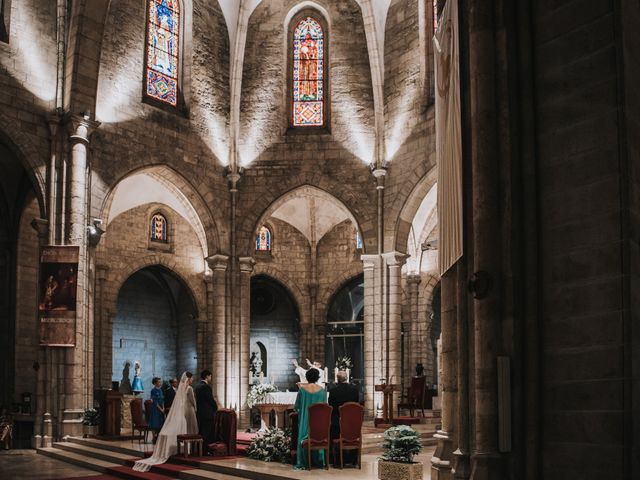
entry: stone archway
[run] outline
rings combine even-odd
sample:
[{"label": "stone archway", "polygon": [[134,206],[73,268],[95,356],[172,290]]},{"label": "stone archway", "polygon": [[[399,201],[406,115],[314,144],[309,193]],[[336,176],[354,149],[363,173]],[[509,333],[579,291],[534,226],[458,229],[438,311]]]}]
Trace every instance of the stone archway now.
[{"label": "stone archway", "polygon": [[197,364],[196,322],[198,315],[197,305],[193,293],[187,284],[176,273],[161,265],[151,265],[138,270],[128,277],[120,287],[117,297],[117,312],[112,323],[112,380],[120,383],[122,393],[130,393],[134,362],[140,362],[142,370],[141,378],[146,392],[150,390],[152,376],[158,376],[166,380],[172,376],[178,376],[185,370],[195,371]]}]

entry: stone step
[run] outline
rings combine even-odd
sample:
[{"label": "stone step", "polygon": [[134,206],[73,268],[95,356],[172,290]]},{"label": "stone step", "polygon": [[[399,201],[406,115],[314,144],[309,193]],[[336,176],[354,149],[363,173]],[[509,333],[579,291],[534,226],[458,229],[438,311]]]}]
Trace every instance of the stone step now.
[{"label": "stone step", "polygon": [[119,464],[94,458],[53,447],[49,447],[45,448],[38,448],[37,453],[78,466],[102,473],[107,473],[110,468],[119,466]]},{"label": "stone step", "polygon": [[95,447],[79,442],[55,442],[52,447],[68,451],[73,453],[121,465],[127,465],[132,459],[141,457],[140,452],[136,455],[133,455],[128,452],[126,453],[122,453],[99,446]]},{"label": "stone step", "polygon": [[[132,446],[125,445],[120,442],[117,445],[115,442],[93,438],[67,437],[65,440],[69,442],[87,446],[89,447],[102,449],[120,453],[134,457],[141,457],[145,455],[140,449],[138,442],[136,441],[130,444]],[[142,444],[150,453],[153,449],[153,444]]]}]

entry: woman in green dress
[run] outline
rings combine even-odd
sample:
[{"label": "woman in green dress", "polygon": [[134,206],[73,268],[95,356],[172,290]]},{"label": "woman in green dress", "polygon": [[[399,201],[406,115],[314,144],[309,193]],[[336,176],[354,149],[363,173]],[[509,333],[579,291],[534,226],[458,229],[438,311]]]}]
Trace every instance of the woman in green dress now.
[{"label": "woman in green dress", "polygon": [[[327,403],[327,393],[325,389],[316,383],[319,378],[319,371],[315,368],[310,368],[305,375],[308,384],[299,384],[299,390],[294,408],[298,413],[298,433],[297,460],[294,469],[299,470],[308,468],[306,451],[302,447],[302,442],[308,438],[308,427],[309,423],[308,412],[308,407],[317,403]],[[326,462],[324,451],[314,451],[312,454],[312,463],[319,467],[324,467]]]}]

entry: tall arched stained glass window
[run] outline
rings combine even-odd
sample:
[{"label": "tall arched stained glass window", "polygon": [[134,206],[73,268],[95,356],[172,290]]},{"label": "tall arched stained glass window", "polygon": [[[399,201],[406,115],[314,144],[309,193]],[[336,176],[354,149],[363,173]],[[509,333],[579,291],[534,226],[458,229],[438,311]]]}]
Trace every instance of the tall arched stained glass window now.
[{"label": "tall arched stained glass window", "polygon": [[306,17],[299,21],[293,33],[293,127],[323,126],[325,117],[324,106],[324,58],[325,50],[323,29],[318,21],[311,17]]},{"label": "tall arched stained glass window", "polygon": [[167,242],[168,238],[168,228],[166,219],[161,213],[157,213],[152,216],[150,227],[150,239],[153,241],[163,242]]},{"label": "tall arched stained glass window", "polygon": [[267,226],[262,226],[258,232],[256,236],[256,251],[271,251],[271,232]]},{"label": "tall arched stained glass window", "polygon": [[145,93],[148,97],[173,106],[177,106],[178,98],[179,60],[180,26],[180,8],[178,0],[148,0],[148,14],[146,56]]}]

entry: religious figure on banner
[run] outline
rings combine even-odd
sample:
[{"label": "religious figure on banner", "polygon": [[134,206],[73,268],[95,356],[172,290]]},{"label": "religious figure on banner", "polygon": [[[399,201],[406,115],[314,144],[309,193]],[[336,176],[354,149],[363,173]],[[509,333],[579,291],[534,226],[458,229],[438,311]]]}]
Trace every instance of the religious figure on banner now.
[{"label": "religious figure on banner", "polygon": [[312,38],[310,33],[308,33],[300,45],[300,60],[301,64],[300,75],[301,89],[300,91],[302,100],[313,100],[317,99],[318,60],[318,49],[316,40]]}]

